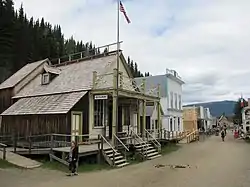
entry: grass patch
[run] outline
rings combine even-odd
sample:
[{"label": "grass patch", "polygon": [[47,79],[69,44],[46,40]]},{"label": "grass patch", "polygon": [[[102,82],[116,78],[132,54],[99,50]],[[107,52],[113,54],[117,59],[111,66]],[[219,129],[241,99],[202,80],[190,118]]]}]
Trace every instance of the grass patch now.
[{"label": "grass patch", "polygon": [[178,149],[182,146],[175,144],[168,144],[163,146],[162,146],[161,150],[161,154],[164,155],[168,154],[175,151],[180,150]]},{"label": "grass patch", "polygon": [[15,166],[10,163],[4,160],[0,159],[0,168],[12,168]]},{"label": "grass patch", "polygon": [[[83,163],[85,164],[80,164],[77,170],[79,173],[90,172],[96,171],[112,169],[111,168],[109,165],[105,164],[93,164]],[[42,167],[47,169],[56,170],[64,172],[69,172],[68,167],[58,162],[54,161],[50,162],[48,161],[44,161],[41,163],[43,163]]]}]

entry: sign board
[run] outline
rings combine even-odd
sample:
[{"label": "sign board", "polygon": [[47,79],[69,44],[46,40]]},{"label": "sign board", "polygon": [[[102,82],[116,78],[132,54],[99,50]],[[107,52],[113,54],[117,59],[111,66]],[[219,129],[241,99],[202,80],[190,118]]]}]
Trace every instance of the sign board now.
[{"label": "sign board", "polygon": [[96,100],[104,100],[108,99],[108,95],[95,95],[94,98]]}]

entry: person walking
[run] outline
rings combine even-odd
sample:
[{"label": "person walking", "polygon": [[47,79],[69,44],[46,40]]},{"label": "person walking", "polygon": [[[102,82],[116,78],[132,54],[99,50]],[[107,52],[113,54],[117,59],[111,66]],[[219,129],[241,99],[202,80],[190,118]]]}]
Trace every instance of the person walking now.
[{"label": "person walking", "polygon": [[69,172],[68,176],[78,175],[76,171],[76,166],[78,159],[78,146],[77,146],[75,141],[73,141],[72,140],[71,145],[70,151],[68,156],[69,168],[70,174]]},{"label": "person walking", "polygon": [[223,143],[224,141],[225,135],[225,131],[223,129],[221,132],[221,136]]}]

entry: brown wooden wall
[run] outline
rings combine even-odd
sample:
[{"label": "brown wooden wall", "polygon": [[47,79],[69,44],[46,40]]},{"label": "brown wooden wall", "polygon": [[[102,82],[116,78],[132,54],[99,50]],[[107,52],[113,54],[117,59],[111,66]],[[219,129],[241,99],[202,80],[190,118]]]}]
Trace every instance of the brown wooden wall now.
[{"label": "brown wooden wall", "polygon": [[78,111],[83,113],[83,119],[82,119],[83,121],[82,134],[89,134],[89,106],[88,94],[87,94],[70,110],[73,111]]},{"label": "brown wooden wall", "polygon": [[27,137],[32,135],[49,134],[53,133],[64,134],[69,134],[70,132],[70,127],[69,116],[60,114],[61,115],[38,115],[16,116],[3,116],[2,123],[0,127],[0,135],[10,135],[14,133],[17,137]]},{"label": "brown wooden wall", "polygon": [[12,97],[13,89],[11,88],[7,89],[4,89],[0,90],[0,114],[12,105],[12,99],[11,99]]}]

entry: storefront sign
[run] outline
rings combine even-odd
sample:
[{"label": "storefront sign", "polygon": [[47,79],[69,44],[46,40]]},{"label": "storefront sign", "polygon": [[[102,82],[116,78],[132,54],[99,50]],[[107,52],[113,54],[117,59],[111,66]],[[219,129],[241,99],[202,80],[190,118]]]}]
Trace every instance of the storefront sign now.
[{"label": "storefront sign", "polygon": [[108,95],[95,95],[94,99],[97,100],[104,100],[108,99]]}]

